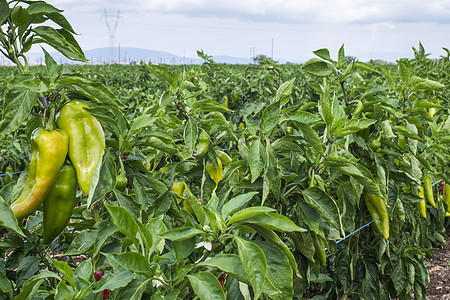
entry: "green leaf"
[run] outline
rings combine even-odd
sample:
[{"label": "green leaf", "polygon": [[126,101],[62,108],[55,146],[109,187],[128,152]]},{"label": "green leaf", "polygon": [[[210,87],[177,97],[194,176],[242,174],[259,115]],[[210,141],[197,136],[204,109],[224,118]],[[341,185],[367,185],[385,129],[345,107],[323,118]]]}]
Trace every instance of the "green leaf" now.
[{"label": "green leaf", "polygon": [[189,153],[193,153],[195,149],[195,145],[197,138],[198,134],[198,130],[197,121],[193,118],[189,118],[189,119],[186,123],[184,130],[184,138],[185,144],[188,149]]},{"label": "green leaf", "polygon": [[302,69],[303,71],[312,75],[320,77],[324,77],[329,76],[332,72],[331,68],[330,68],[329,64],[317,58],[312,58],[307,61],[303,64]]},{"label": "green leaf", "polygon": [[423,140],[418,134],[414,132],[410,129],[404,126],[400,125],[396,126],[394,126],[393,129],[394,131],[398,132],[407,137],[418,141],[422,141]]},{"label": "green leaf", "polygon": [[4,199],[0,196],[0,227],[6,228],[7,229],[23,237],[26,237],[21,228],[19,227],[18,222],[14,215],[14,214],[9,205],[5,203]]},{"label": "green leaf", "polygon": [[308,260],[313,261],[314,261],[314,254],[315,252],[314,241],[310,233],[303,233],[299,234],[294,232],[291,233],[288,233],[288,235],[292,240],[294,242],[295,248],[303,254]]},{"label": "green leaf", "polygon": [[8,134],[16,130],[23,124],[30,114],[32,109],[38,100],[38,94],[34,91],[27,88],[19,87],[12,87],[4,96],[4,107],[3,114],[2,118],[0,122],[0,134]]},{"label": "green leaf", "polygon": [[58,284],[56,288],[55,297],[55,299],[59,300],[60,299],[72,299],[73,297],[73,291],[69,290],[66,281],[61,280]]},{"label": "green leaf", "polygon": [[71,267],[67,264],[65,262],[51,259],[52,262],[57,271],[65,278],[72,287],[76,287],[75,281],[74,280],[73,271]]},{"label": "green leaf", "polygon": [[251,200],[258,192],[250,192],[248,193],[239,195],[231,199],[222,206],[221,213],[224,218],[226,218],[232,213]]},{"label": "green leaf", "polygon": [[200,234],[204,234],[205,232],[196,228],[192,227],[183,227],[179,228],[176,228],[168,231],[159,235],[161,238],[168,239],[174,241],[179,241],[187,239]]},{"label": "green leaf", "polygon": [[191,255],[194,250],[196,247],[196,238],[195,236],[190,238],[181,240],[176,240],[172,242],[173,248],[171,248],[175,251],[175,255],[177,262],[181,262],[180,263],[190,255]]},{"label": "green leaf", "polygon": [[90,259],[89,259],[80,263],[75,270],[74,275],[75,279],[76,277],[76,282],[78,279],[82,279],[86,281],[89,281],[89,279],[92,273],[92,269],[93,267]]},{"label": "green leaf", "polygon": [[78,82],[72,85],[74,89],[89,99],[96,102],[101,104],[118,108],[122,108],[124,106],[117,97],[117,96],[110,91],[103,83],[97,82],[91,82],[87,80],[82,81],[84,82]]},{"label": "green leaf", "polygon": [[11,19],[14,24],[15,25],[23,28],[23,27],[27,26],[30,20],[30,16],[27,10],[21,6],[13,6],[11,9]]},{"label": "green leaf", "polygon": [[409,68],[403,62],[399,61],[398,64],[399,69],[399,73],[404,84],[405,83],[406,83],[409,78],[411,74],[411,72]]},{"label": "green leaf", "polygon": [[94,243],[97,234],[97,230],[87,230],[80,233],[75,237],[70,245],[68,251],[63,254],[57,256],[71,256],[84,254],[89,250],[90,250]]},{"label": "green leaf", "polygon": [[104,220],[103,223],[98,231],[95,241],[94,246],[94,251],[92,257],[96,257],[99,253],[101,249],[104,245],[109,237],[110,237],[119,230],[117,228],[110,220]]},{"label": "green leaf", "polygon": [[443,136],[440,140],[441,143],[450,143],[450,135],[446,135],[448,136]]},{"label": "green leaf", "polygon": [[44,42],[49,45],[69,59],[77,61],[88,62],[88,61],[85,57],[83,52],[78,49],[77,45],[72,44],[59,32],[55,29],[51,27],[47,26],[39,26],[32,29],[33,32],[40,37],[41,37]]},{"label": "green leaf", "polygon": [[115,186],[116,175],[115,166],[113,159],[109,151],[103,154],[103,159],[102,163],[98,163],[95,170],[91,180],[91,185],[87,201],[87,205],[88,209],[94,204],[101,200],[105,195],[113,190]]},{"label": "green leaf", "polygon": [[416,84],[415,85],[414,89],[422,91],[423,90],[431,90],[431,91],[445,88],[446,87],[445,85],[433,80],[428,79],[424,79],[416,76],[411,76],[409,83],[414,84]]},{"label": "green leaf", "polygon": [[205,261],[198,264],[200,266],[208,266],[217,268],[226,273],[249,285],[251,284],[245,272],[245,270],[238,255],[234,254],[230,254],[226,253],[227,254],[220,254],[210,259]]},{"label": "green leaf", "polygon": [[93,290],[94,293],[100,293],[104,290],[107,289],[111,291],[124,287],[129,284],[132,280],[134,280],[136,276],[132,271],[128,270],[124,271],[115,273],[108,273],[103,276],[99,282],[97,282],[96,289]]},{"label": "green leaf", "polygon": [[[149,278],[148,279],[144,276],[141,276],[137,275],[135,279],[134,279],[130,282],[124,287],[119,290],[115,299],[139,300],[143,298],[143,294],[148,284],[153,279]],[[175,298],[171,298],[167,295],[165,295],[165,297],[160,299],[163,300],[176,300],[176,296]],[[153,297],[152,295],[152,300],[154,300]]]},{"label": "green leaf", "polygon": [[[251,285],[250,281],[245,271],[243,264],[242,264],[239,256],[235,254],[220,254],[204,262],[197,264],[200,266],[208,266],[212,267],[217,268],[240,281],[248,285]],[[266,280],[264,281],[263,292],[270,295],[281,293],[273,285],[270,280],[269,281],[266,276]],[[298,267],[293,256],[289,249],[286,251],[291,255],[294,260],[295,267]],[[276,248],[279,250],[281,248]],[[283,250],[282,252],[286,254]]]},{"label": "green leaf", "polygon": [[152,249],[153,243],[153,237],[151,231],[137,219],[135,219],[135,221],[138,225],[139,235],[137,236],[140,241],[141,246],[145,249],[145,253],[148,258],[150,255],[150,250]]},{"label": "green leaf", "polygon": [[276,96],[276,100],[277,102],[279,101],[280,102],[280,106],[283,106],[289,102],[289,99],[292,93],[292,91],[294,84],[296,78],[294,78],[290,80],[285,82],[278,88]]},{"label": "green leaf", "polygon": [[310,124],[320,121],[320,118],[317,116],[313,114],[306,111],[300,110],[291,115],[287,118],[284,120],[290,121],[294,121],[294,122]]},{"label": "green leaf", "polygon": [[[281,239],[275,232],[254,224],[250,224],[249,226],[256,230],[259,234],[263,236],[267,241],[272,243],[278,247],[288,258],[292,269],[296,273],[297,277],[301,278],[301,277],[296,260],[291,250]],[[295,234],[293,231],[292,233],[288,233],[288,235],[291,234]]]},{"label": "green leaf", "polygon": [[6,21],[9,16],[10,10],[9,11],[9,6],[6,0],[0,0],[0,25],[3,25],[5,21]]},{"label": "green leaf", "polygon": [[304,123],[298,123],[299,127],[302,132],[305,139],[319,155],[323,156],[324,152],[323,146],[317,132],[312,129],[308,124]]},{"label": "green leaf", "polygon": [[268,140],[266,143],[266,163],[264,173],[264,187],[265,193],[263,194],[263,198],[261,202],[262,206],[264,204],[265,200],[269,193],[269,191],[266,191],[267,187],[268,186],[272,192],[275,198],[280,198],[281,180],[281,176],[279,170],[279,163],[278,158],[273,148]]},{"label": "green leaf", "polygon": [[[72,30],[69,23],[69,25],[70,29],[62,28],[55,30],[61,35],[62,35],[71,46],[73,48],[78,52],[83,54],[84,57],[83,49],[82,51],[82,49],[74,37],[72,33],[73,29]],[[59,14],[53,14],[48,17],[56,23],[57,23],[61,24],[67,27],[66,25],[68,24],[67,20]]]},{"label": "green leaf", "polygon": [[238,249],[239,257],[246,273],[249,279],[254,291],[254,298],[256,299],[260,297],[264,284],[267,271],[267,263],[265,255],[261,248],[254,243],[250,241],[237,237],[233,239],[235,239]]},{"label": "green leaf", "polygon": [[311,230],[317,233],[319,231],[319,227],[320,215],[315,209],[304,202],[299,202],[298,205],[298,211],[304,221],[308,226]]},{"label": "green leaf", "polygon": [[311,207],[315,208],[317,212],[333,226],[333,227],[342,232],[343,231],[342,227],[341,218],[338,206],[332,198],[326,193],[318,187],[311,187],[302,191],[305,200]]},{"label": "green leaf", "polygon": [[13,299],[16,300],[21,300],[34,299],[34,297],[38,291],[38,289],[44,280],[48,278],[54,278],[58,280],[62,280],[59,276],[52,272],[46,271],[42,271],[42,272],[32,277],[25,282],[21,289],[19,294]]},{"label": "green leaf", "polygon": [[17,268],[16,277],[16,284],[19,288],[23,283],[34,275],[37,274],[40,269],[40,267],[39,262],[40,264],[39,258],[38,258],[34,256],[27,256],[21,260]]},{"label": "green leaf", "polygon": [[31,3],[27,9],[28,13],[32,16],[37,16],[46,15],[63,12],[63,11],[58,9],[53,6],[42,1],[38,1],[40,2]]},{"label": "green leaf", "polygon": [[325,48],[321,48],[323,49],[320,49],[313,51],[313,53],[324,60],[326,60],[332,62],[332,60],[330,56],[329,50]]},{"label": "green leaf", "polygon": [[205,271],[206,272],[201,272],[190,275],[187,275],[190,283],[194,290],[196,295],[202,300],[217,300],[226,299],[224,292],[221,285],[216,277],[212,273]]},{"label": "green leaf", "polygon": [[450,134],[450,118],[447,118],[447,119],[444,126],[447,131],[448,134]]},{"label": "green leaf", "polygon": [[274,209],[267,207],[261,206],[257,206],[255,207],[249,207],[235,213],[228,221],[228,225],[230,225],[234,223],[243,221],[258,215],[260,215],[275,211],[274,210]]},{"label": "green leaf", "polygon": [[252,177],[251,182],[253,183],[261,174],[264,169],[265,163],[265,150],[264,146],[259,139],[256,139],[252,144],[250,150],[249,164]]},{"label": "green leaf", "polygon": [[225,113],[228,112],[232,112],[232,110],[220,104],[216,101],[212,99],[206,99],[204,100],[197,101],[192,105],[192,109],[196,112],[198,113],[215,112],[221,112]]},{"label": "green leaf", "polygon": [[224,219],[221,214],[220,214],[210,205],[211,201],[207,204],[209,205],[203,208],[207,217],[211,226],[211,227],[215,233],[225,233],[226,229],[226,225]]},{"label": "green leaf", "polygon": [[321,96],[319,101],[318,104],[319,111],[323,118],[323,119],[330,130],[333,126],[334,121],[335,117],[337,118],[338,116],[333,115],[332,109],[330,104],[328,100],[325,96]]},{"label": "green leaf", "polygon": [[139,253],[135,252],[125,252],[120,254],[104,253],[100,253],[105,256],[112,267],[120,272],[123,272],[128,270],[135,273],[152,276],[149,262],[144,256]]},{"label": "green leaf", "polygon": [[339,64],[343,62],[344,62],[345,59],[345,55],[344,44],[342,44],[338,52],[338,62]]},{"label": "green leaf", "polygon": [[188,187],[186,185],[185,189],[185,193],[186,197],[185,201],[187,200],[189,204],[194,212],[194,213],[201,225],[205,225],[206,219],[206,215],[204,211],[203,207],[199,202],[198,198],[192,194],[192,193]]},{"label": "green leaf", "polygon": [[139,242],[136,236],[139,229],[138,225],[136,224],[135,220],[129,211],[122,207],[117,206],[113,206],[105,202],[105,206],[111,216],[111,220],[116,226],[119,230],[121,232],[131,239],[136,246],[138,246]]},{"label": "green leaf", "polygon": [[[365,187],[370,194],[374,194],[380,197],[384,197],[383,196],[370,171],[361,165],[356,163],[346,163],[340,166],[332,164],[330,166],[339,170],[343,173],[353,177],[355,179],[361,184]],[[326,161],[323,165],[329,165]]]},{"label": "green leaf", "polygon": [[145,140],[145,141],[148,145],[156,149],[169,154],[171,155],[175,155],[179,153],[180,149],[178,147],[174,142],[170,142],[164,141],[157,137],[153,136],[152,136]]},{"label": "green leaf", "polygon": [[275,213],[269,213],[265,214],[261,214],[241,221],[245,224],[255,224],[265,228],[269,230],[273,230],[281,232],[289,232],[296,231],[300,232],[307,231],[303,228],[299,227],[285,216]]},{"label": "green leaf", "polygon": [[[381,75],[380,72],[375,69],[366,63],[365,63],[358,61],[354,61],[353,63],[355,68],[357,68],[365,71],[370,72],[376,73]],[[382,66],[378,65],[376,66],[380,66],[380,67]],[[387,80],[388,82],[390,81],[388,80]]]},{"label": "green leaf", "polygon": [[403,264],[403,260],[398,260],[398,262],[394,268],[392,272],[392,280],[394,284],[395,289],[398,295],[402,292],[405,287],[406,281],[406,271],[408,270],[404,270]]},{"label": "green leaf", "polygon": [[43,50],[45,57],[45,63],[47,70],[47,72],[49,77],[50,83],[54,83],[60,75],[60,69],[58,65],[50,55],[44,48],[41,49]]},{"label": "green leaf", "polygon": [[294,291],[293,290],[293,271],[290,264],[288,259],[284,253],[275,245],[270,243],[259,241],[254,241],[261,249],[263,251],[266,258],[268,267],[266,276],[271,282],[280,292],[282,293],[271,298],[273,299],[292,299]]},{"label": "green leaf", "polygon": [[336,137],[340,137],[354,133],[362,130],[367,128],[373,124],[374,124],[378,121],[371,119],[364,118],[362,119],[352,119],[342,128],[341,128],[336,131]]},{"label": "green leaf", "polygon": [[[11,282],[6,276],[7,275],[2,272],[0,272],[0,293],[5,294],[11,299],[13,298],[13,288]],[[0,4],[0,5],[4,5],[2,4]]]},{"label": "green leaf", "polygon": [[276,127],[280,119],[280,101],[277,101],[267,106],[263,113],[261,120],[261,128],[262,132],[267,134],[268,133]]},{"label": "green leaf", "polygon": [[393,133],[391,124],[390,120],[385,120],[381,122],[380,121],[380,125],[383,131],[385,139],[392,140],[396,138],[396,135]]},{"label": "green leaf", "polygon": [[165,243],[164,239],[160,238],[159,234],[163,233],[167,231],[167,229],[163,221],[162,222],[163,216],[162,214],[161,216],[151,219],[146,226],[150,231],[152,235],[153,239],[153,244],[149,252],[149,256],[150,255],[157,249],[161,249],[158,247],[163,247]]},{"label": "green leaf", "polygon": [[[75,32],[71,25],[64,16],[60,13],[51,13],[53,14],[48,14],[47,17],[54,22],[59,25],[65,30],[71,33],[75,34]],[[80,53],[82,51],[80,46],[79,46],[77,42],[73,42],[73,40],[68,38],[67,36],[61,33],[61,30],[57,30],[73,45]]]},{"label": "green leaf", "polygon": [[313,273],[311,275],[310,281],[315,283],[319,283],[322,284],[328,282],[333,282],[334,280],[329,276],[325,274],[321,273],[317,276]]},{"label": "green leaf", "polygon": [[142,129],[152,127],[154,124],[158,119],[157,117],[152,117],[149,115],[142,115],[133,119],[129,130],[129,134],[131,134]]}]

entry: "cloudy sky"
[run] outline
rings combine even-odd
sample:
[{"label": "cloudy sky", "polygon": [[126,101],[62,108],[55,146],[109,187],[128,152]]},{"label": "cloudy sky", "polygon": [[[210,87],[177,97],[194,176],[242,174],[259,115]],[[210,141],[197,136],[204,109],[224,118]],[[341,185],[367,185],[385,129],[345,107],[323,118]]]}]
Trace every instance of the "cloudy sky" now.
[{"label": "cloudy sky", "polygon": [[116,46],[120,43],[120,47],[136,47],[169,52],[179,56],[196,57],[196,50],[202,50],[209,55],[226,55],[238,57],[250,57],[253,48],[255,54],[273,55],[275,60],[280,59],[302,62],[313,56],[312,51],[321,48],[328,48],[334,57],[341,45],[345,45],[346,54],[356,56],[359,60],[382,59],[393,61],[402,57],[413,57],[412,46],[417,48],[420,40],[432,58],[445,54],[441,47],[450,48],[450,0],[244,0],[118,0],[114,1],[100,0],[48,0],[56,7],[64,10],[64,14],[79,35],[77,39],[84,50],[109,46],[109,35],[106,20],[113,26],[119,14],[115,36]]}]

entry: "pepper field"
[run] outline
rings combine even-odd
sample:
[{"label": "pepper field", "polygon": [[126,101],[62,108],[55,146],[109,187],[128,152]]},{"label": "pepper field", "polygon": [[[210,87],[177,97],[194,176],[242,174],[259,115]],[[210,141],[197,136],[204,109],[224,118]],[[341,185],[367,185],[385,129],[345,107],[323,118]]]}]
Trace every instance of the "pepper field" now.
[{"label": "pepper field", "polygon": [[[421,44],[412,48],[412,59],[401,58],[391,63],[363,62],[345,55],[344,45],[336,54],[322,48],[314,52],[315,57],[300,65],[280,64],[267,58],[252,66],[216,64],[206,53],[198,52],[204,64],[171,66],[142,63],[138,65],[81,65],[59,66],[47,52],[44,66],[28,66],[21,55],[27,51],[27,34],[9,11],[2,24],[10,23],[21,42],[17,49],[3,39],[2,48],[13,47],[13,52],[4,51],[18,67],[1,67],[0,176],[0,299],[303,299],[411,299],[425,299],[429,273],[424,263],[436,246],[444,244],[450,227],[450,89],[450,51],[444,48],[439,58],[431,60]],[[56,114],[68,101],[79,100],[90,106],[84,109],[101,123],[105,137],[105,148],[93,175],[88,195],[77,189],[75,207],[66,228],[48,245],[40,242],[44,235],[42,206],[22,221],[17,221],[10,206],[20,195],[25,186],[31,157],[30,140],[32,130],[52,122],[51,108]],[[51,29],[36,27],[31,31],[38,36],[32,43],[47,43],[68,57],[84,62],[84,53],[70,36],[67,24],[60,22],[65,31],[55,40]],[[48,16],[41,12],[51,8],[42,5],[24,10],[30,16]]]}]

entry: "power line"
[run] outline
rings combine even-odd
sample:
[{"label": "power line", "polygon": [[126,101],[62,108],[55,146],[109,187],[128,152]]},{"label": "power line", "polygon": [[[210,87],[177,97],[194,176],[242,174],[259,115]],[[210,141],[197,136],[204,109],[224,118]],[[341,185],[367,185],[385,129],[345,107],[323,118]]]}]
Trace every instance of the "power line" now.
[{"label": "power line", "polygon": [[108,29],[109,35],[109,51],[108,55],[109,63],[113,63],[116,61],[115,46],[115,37],[117,29],[119,18],[120,20],[120,10],[115,14],[108,14],[105,8],[104,13],[104,18]]}]

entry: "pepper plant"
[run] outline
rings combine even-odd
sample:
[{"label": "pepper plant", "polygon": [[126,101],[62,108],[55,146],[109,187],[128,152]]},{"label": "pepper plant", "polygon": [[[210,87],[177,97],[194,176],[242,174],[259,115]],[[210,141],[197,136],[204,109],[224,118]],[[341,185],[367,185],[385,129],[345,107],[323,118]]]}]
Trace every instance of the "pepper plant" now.
[{"label": "pepper plant", "polygon": [[[9,68],[2,83],[2,120],[0,124],[0,140],[3,146],[14,136],[16,142],[10,154],[1,153],[0,167],[4,170],[10,165],[25,172],[15,178],[9,168],[9,183],[3,177],[0,193],[2,235],[0,241],[0,298],[88,299],[301,299],[310,290],[327,299],[355,298],[408,299],[412,290],[416,298],[425,298],[428,273],[423,263],[435,244],[443,243],[448,228],[449,194],[425,183],[449,182],[449,158],[448,53],[437,60],[428,59],[422,44],[414,50],[415,59],[401,59],[395,64],[364,63],[347,56],[342,45],[335,60],[326,48],[315,51],[316,57],[301,65],[280,65],[268,59],[250,71],[246,66],[226,66],[214,63],[213,59],[202,51],[197,53],[205,62],[198,66],[159,66],[145,63],[135,66],[58,66],[44,47],[45,66],[29,66],[25,55],[35,43],[52,47],[70,59],[87,61],[73,36],[74,31],[58,9],[42,1],[0,1],[3,52],[16,66],[13,71]],[[65,130],[69,137],[66,165],[74,165],[78,185],[64,196],[67,202],[59,218],[52,218],[57,208],[51,204],[58,197],[43,196],[43,204],[28,211],[23,222],[14,215],[13,204],[26,189],[33,163],[29,147],[37,127]],[[85,158],[95,154],[87,177],[80,177]],[[75,105],[78,112],[70,122],[65,114]],[[86,135],[86,128],[95,128],[96,134]],[[59,28],[43,25],[52,20]]]}]

